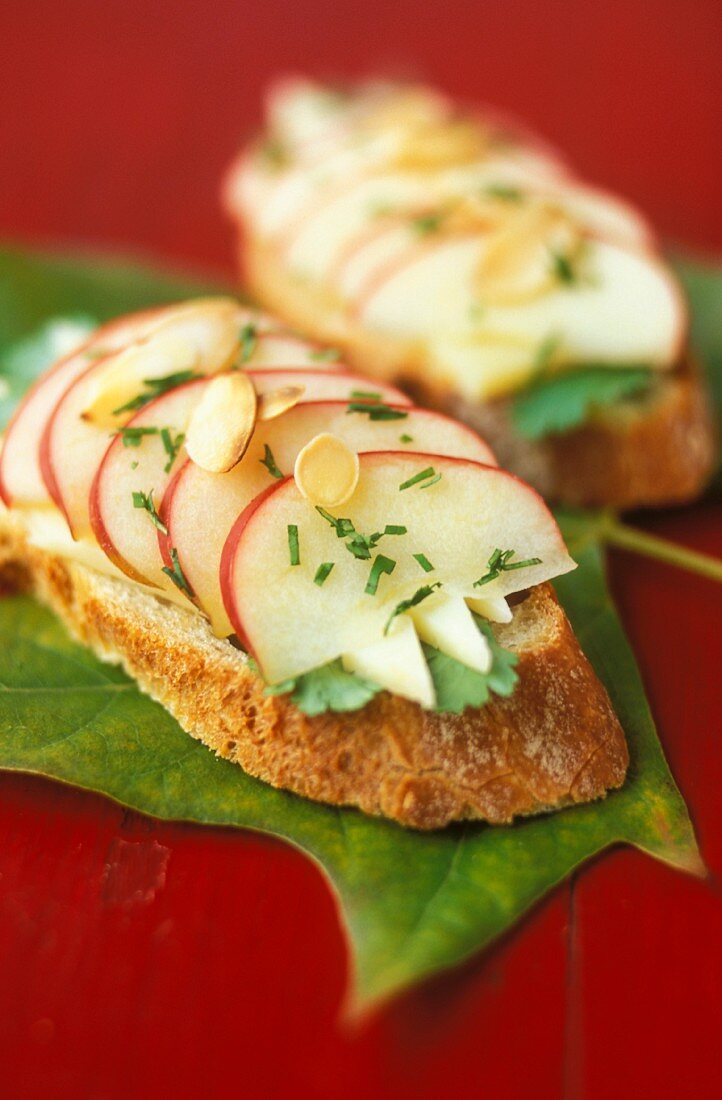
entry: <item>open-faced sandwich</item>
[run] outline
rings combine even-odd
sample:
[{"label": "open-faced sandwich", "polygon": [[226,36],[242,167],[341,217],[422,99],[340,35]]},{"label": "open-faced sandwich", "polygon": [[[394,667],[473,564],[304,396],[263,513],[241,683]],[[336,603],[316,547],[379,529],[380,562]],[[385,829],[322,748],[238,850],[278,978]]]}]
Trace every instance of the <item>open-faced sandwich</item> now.
[{"label": "open-faced sandwich", "polygon": [[349,362],[367,374],[399,385],[424,403],[461,418],[484,434],[502,462],[548,497],[575,504],[626,507],[684,501],[701,492],[714,459],[713,435],[703,383],[687,347],[687,309],[680,286],[660,255],[648,223],[628,203],[579,181],[559,156],[537,140],[494,119],[463,112],[447,98],[425,88],[372,81],[343,91],[288,79],[271,90],[265,134],[234,165],[225,190],[226,204],[241,231],[241,259],[249,287],[268,308],[312,335],[340,346]]},{"label": "open-faced sandwich", "polygon": [[491,450],[471,429],[437,412],[418,408],[390,384],[354,377],[333,352],[301,340],[274,320],[219,297],[136,314],[106,325],[45,373],[25,397],[8,427],[0,459],[2,572],[52,606],[73,634],[105,660],[122,664],[143,690],[161,702],[188,732],[256,777],[314,799],[354,806],[424,829],[460,818],[496,822],[596,798],[623,782],[628,753],[621,728],[548,583],[573,567],[553,517],[535,490],[497,466]]}]

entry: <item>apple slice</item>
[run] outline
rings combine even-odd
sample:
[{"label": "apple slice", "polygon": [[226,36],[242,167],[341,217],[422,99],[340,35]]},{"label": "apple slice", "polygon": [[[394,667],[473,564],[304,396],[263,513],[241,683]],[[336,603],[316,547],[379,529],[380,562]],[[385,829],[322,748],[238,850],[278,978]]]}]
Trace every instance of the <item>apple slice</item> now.
[{"label": "apple slice", "polygon": [[[578,278],[570,284],[562,283],[532,300],[507,307],[478,302],[474,281],[486,244],[477,237],[441,240],[436,248],[416,253],[412,261],[396,267],[390,275],[377,279],[374,289],[358,302],[360,320],[370,328],[404,338],[426,336],[430,349],[430,368],[455,380],[466,395],[479,397],[492,396],[502,391],[506,362],[497,369],[497,346],[508,360],[508,342],[518,343],[522,348],[510,377],[514,386],[533,370],[536,350],[551,333],[559,337],[558,357],[564,362],[644,363],[661,369],[672,367],[680,355],[687,324],[686,307],[677,283],[656,255],[589,238]],[[474,370],[474,344],[478,345],[478,369]],[[476,323],[471,320],[480,304],[482,313]]]},{"label": "apple slice", "polygon": [[161,379],[174,374],[213,374],[223,369],[237,353],[242,313],[237,303],[229,299],[208,299],[161,311],[161,320],[144,338],[93,364],[70,386],[59,401],[44,430],[40,445],[40,468],[49,494],[65,516],[74,538],[83,537],[89,529],[88,503],[90,486],[114,431],[129,419],[132,410],[120,411],[130,400],[150,394],[146,381]]},{"label": "apple slice", "polygon": [[106,555],[119,569],[138,582],[170,590],[172,583],[163,572],[157,536],[159,520],[157,512],[174,465],[182,463],[185,455],[181,437],[194,410],[198,405],[206,382],[201,379],[179,386],[150,402],[128,422],[107,447],[90,489],[88,510],[92,532]]},{"label": "apple slice", "polygon": [[[368,536],[381,531],[367,561],[348,552],[347,540],[302,497],[291,478],[250,504],[235,523],[224,548],[221,566],[221,584],[227,612],[239,636],[244,638],[269,684],[292,678],[339,657],[346,659],[381,641],[400,602],[410,599],[425,583],[415,553],[420,550],[433,566],[433,578],[450,597],[474,598],[497,550],[512,550],[516,568],[498,570],[484,586],[484,595],[505,596],[574,569],[552,515],[536,492],[505,471],[464,459],[421,454],[375,453],[360,455],[361,473],[357,488],[336,519],[347,517],[358,531]],[[335,565],[322,584],[313,582],[322,563]],[[293,532],[297,538],[298,560],[292,554]],[[403,682],[393,689],[402,694]]]},{"label": "apple slice", "polygon": [[288,387],[303,387],[302,401],[342,401],[364,400],[364,398],[355,398],[353,393],[370,394],[375,396],[369,400],[378,400],[387,404],[406,407],[411,405],[410,399],[394,386],[365,378],[345,371],[287,370],[258,370],[254,369],[248,371],[258,394],[266,394]]},{"label": "apple slice", "polygon": [[36,507],[50,505],[52,501],[42,476],[40,465],[40,440],[48,422],[62,396],[78,377],[85,373],[100,355],[115,351],[132,340],[137,339],[158,323],[163,310],[149,310],[130,315],[100,327],[78,348],[58,361],[38,379],[25,396],[12,417],[6,431],[0,459],[0,494],[6,505]]},{"label": "apple slice", "polygon": [[297,368],[314,371],[331,371],[341,369],[341,356],[339,350],[304,340],[298,337],[277,332],[259,333],[247,362],[243,364],[245,370],[264,370]]},{"label": "apple slice", "polygon": [[[354,451],[409,449],[469,458],[483,463],[496,464],[491,450],[471,429],[440,414],[410,407],[404,419],[373,422],[365,413],[349,414],[347,402],[314,402],[297,405],[276,421],[259,424],[243,461],[227,474],[209,474],[190,461],[177,471],[163,498],[161,513],[168,530],[168,537],[158,534],[165,565],[172,567],[170,549],[175,548],[182,570],[219,637],[234,632],[222,599],[219,570],[223,545],[237,517],[254,498],[274,482],[265,449],[268,445],[277,471],[290,475],[300,450],[315,436],[327,431],[345,441]],[[424,568],[417,562],[420,578]]]},{"label": "apple slice", "polygon": [[388,633],[380,639],[343,656],[343,665],[345,669],[381,686],[394,693],[412,699],[428,709],[435,705],[435,691],[431,675],[419,641],[419,637],[411,619],[399,617],[392,625]]}]

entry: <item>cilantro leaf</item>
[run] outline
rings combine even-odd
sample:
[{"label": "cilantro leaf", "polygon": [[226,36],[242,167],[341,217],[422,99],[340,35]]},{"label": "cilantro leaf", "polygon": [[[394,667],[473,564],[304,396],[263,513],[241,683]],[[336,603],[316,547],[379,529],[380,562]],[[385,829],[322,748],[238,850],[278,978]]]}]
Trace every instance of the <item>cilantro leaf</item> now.
[{"label": "cilantro leaf", "polygon": [[512,421],[521,435],[530,440],[537,440],[550,433],[567,431],[584,423],[592,409],[613,404],[626,398],[638,397],[647,392],[652,384],[653,376],[651,368],[641,365],[611,367],[591,364],[578,369],[551,375],[543,375],[514,397],[511,409]]},{"label": "cilantro leaf", "polygon": [[512,693],[518,678],[515,668],[518,658],[515,654],[503,648],[497,641],[489,624],[475,614],[474,618],[479,629],[486,637],[492,651],[492,668],[485,674],[471,668],[423,642],[422,646],[436,691],[437,701],[436,710],[459,714],[469,707],[481,707],[487,702],[491,693],[506,697]]},{"label": "cilantro leaf", "polygon": [[293,680],[289,680],[266,689],[266,694],[273,695],[291,693],[291,701],[307,715],[312,717],[329,711],[342,712],[354,711],[362,708],[382,689],[377,685],[357,675],[344,670],[340,658],[328,664],[304,674]]}]

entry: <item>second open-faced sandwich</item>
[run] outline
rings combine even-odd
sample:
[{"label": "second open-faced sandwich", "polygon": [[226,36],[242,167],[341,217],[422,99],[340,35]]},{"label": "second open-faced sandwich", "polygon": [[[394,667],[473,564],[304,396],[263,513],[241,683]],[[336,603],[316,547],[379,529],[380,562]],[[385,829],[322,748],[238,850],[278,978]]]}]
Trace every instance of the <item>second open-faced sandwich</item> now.
[{"label": "second open-faced sandwich", "polygon": [[314,799],[353,806],[423,829],[463,818],[497,823],[601,796],[623,782],[628,756],[622,730],[548,583],[574,567],[553,517],[534,489],[499,467],[488,445],[468,426],[416,406],[391,385],[353,376],[332,351],[300,340],[275,321],[227,299],[208,299],[133,315],[104,326],[44,374],[21,403],[7,431],[0,459],[0,558],[4,574],[37,593],[103,659],[122,664],[142,689],[160,701],[191,734],[256,777]]},{"label": "second open-faced sandwich", "polygon": [[264,137],[241,155],[226,184],[226,204],[241,229],[241,261],[249,287],[265,305],[317,338],[334,342],[362,372],[397,384],[416,397],[473,425],[490,441],[502,462],[534,484],[545,496],[575,504],[626,507],[684,501],[700,494],[714,462],[713,434],[703,382],[687,347],[687,308],[681,288],[659,252],[649,224],[628,203],[582,183],[550,147],[494,119],[462,111],[444,96],[422,87],[375,82],[334,90],[301,80],[286,80],[270,91]]}]

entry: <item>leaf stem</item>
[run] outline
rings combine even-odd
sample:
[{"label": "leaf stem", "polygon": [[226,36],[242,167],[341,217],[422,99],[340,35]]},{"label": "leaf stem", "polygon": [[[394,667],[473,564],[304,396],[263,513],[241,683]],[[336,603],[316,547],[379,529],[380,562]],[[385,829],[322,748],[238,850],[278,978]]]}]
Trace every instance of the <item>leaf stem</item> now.
[{"label": "leaf stem", "polygon": [[603,538],[607,543],[666,563],[715,581],[722,584],[722,561],[664,539],[628,526],[610,515],[602,530]]}]

